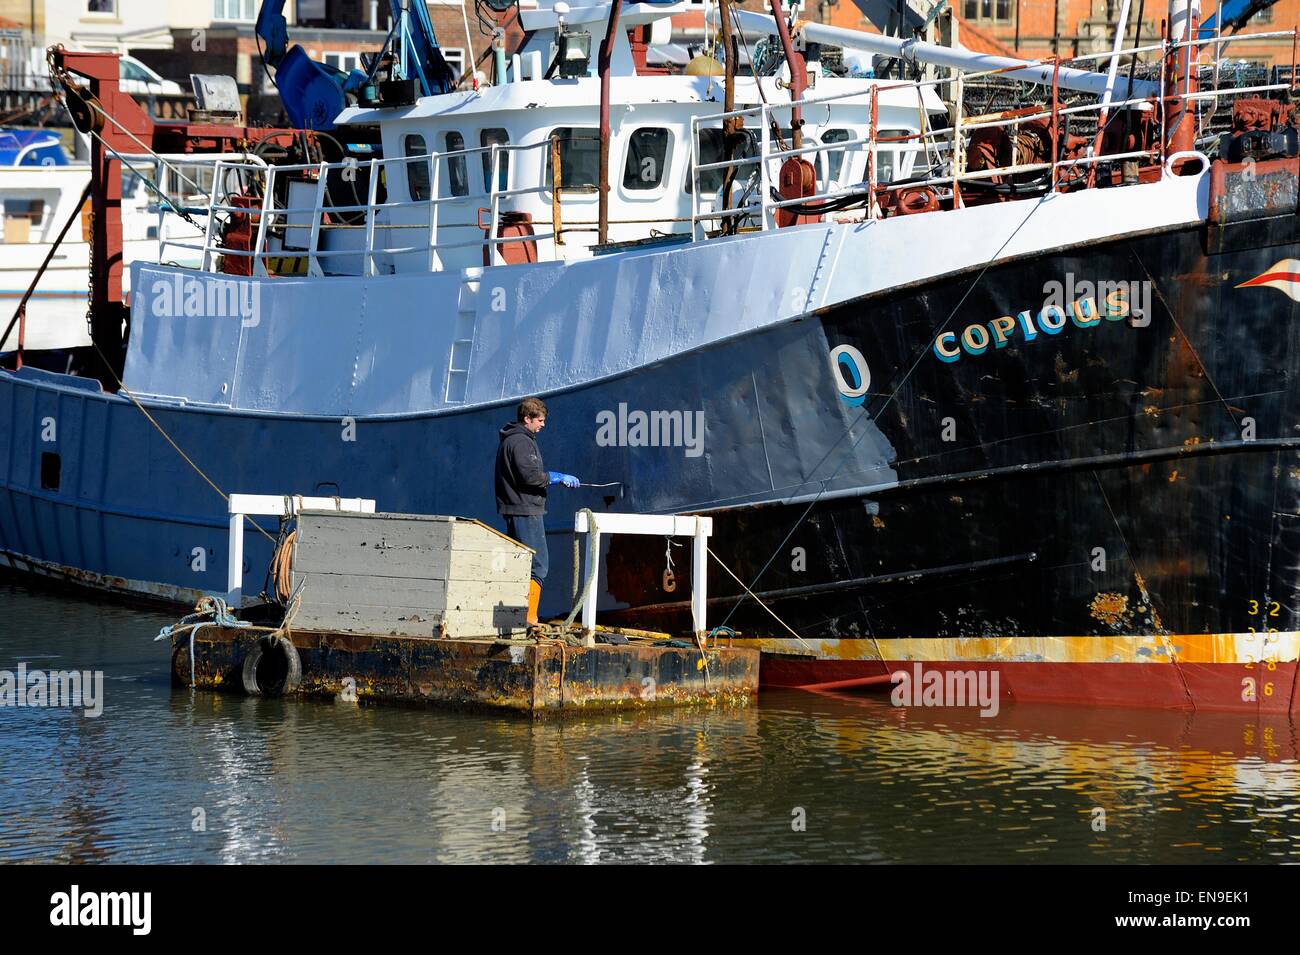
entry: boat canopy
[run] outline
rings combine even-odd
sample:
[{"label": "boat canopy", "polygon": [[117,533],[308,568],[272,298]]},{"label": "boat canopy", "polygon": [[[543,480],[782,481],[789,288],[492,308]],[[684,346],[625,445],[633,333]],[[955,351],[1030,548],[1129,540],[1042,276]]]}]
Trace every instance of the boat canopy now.
[{"label": "boat canopy", "polygon": [[0,128],[0,166],[65,166],[70,163],[59,134],[45,129]]}]

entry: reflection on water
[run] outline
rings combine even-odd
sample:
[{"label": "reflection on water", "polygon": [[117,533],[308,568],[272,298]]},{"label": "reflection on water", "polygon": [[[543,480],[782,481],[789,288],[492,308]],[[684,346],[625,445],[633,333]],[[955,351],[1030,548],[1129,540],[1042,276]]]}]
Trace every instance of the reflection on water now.
[{"label": "reflection on water", "polygon": [[[1217,714],[1007,705],[991,720],[969,711],[897,710],[884,697],[777,692],[744,710],[676,711],[543,723],[465,714],[248,699],[170,687],[165,646],[150,639],[172,617],[0,581],[0,668],[103,669],[106,707],[98,720],[65,710],[0,708],[0,861],[392,862],[655,861],[1164,862],[1300,860],[1300,769],[1295,725]],[[1097,808],[1105,810],[1105,831],[1094,831]]]}]

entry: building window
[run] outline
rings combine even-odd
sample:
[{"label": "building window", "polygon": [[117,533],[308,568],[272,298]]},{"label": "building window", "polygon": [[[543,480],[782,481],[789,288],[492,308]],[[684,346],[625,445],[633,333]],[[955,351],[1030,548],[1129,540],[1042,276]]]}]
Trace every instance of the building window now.
[{"label": "building window", "polygon": [[406,163],[408,193],[411,200],[416,201],[427,200],[430,196],[430,186],[428,152],[423,135],[406,135],[403,140],[405,157],[420,157]]},{"label": "building window", "polygon": [[466,67],[464,50],[459,48],[440,48],[441,53],[446,61],[455,80],[459,81]]},{"label": "building window", "polygon": [[[480,131],[480,147],[489,147],[493,145],[509,145],[509,139],[507,131],[502,128],[489,128]],[[503,191],[507,189],[509,165],[509,150],[499,150],[498,155],[498,180],[497,189]],[[491,192],[492,151],[486,149],[481,154],[482,158],[483,178],[485,192]]]},{"label": "building window", "polygon": [[[464,154],[450,156],[447,160],[447,174],[449,195],[459,197],[469,195],[469,187],[467,163]],[[444,135],[444,144],[446,153],[459,153],[465,149],[464,138],[460,132],[450,131]]]},{"label": "building window", "polygon": [[647,127],[635,130],[629,139],[623,182],[624,189],[631,191],[655,190],[662,184],[668,163],[668,153],[670,142],[670,131],[664,128]]},{"label": "building window", "polygon": [[[213,19],[227,21],[253,21],[256,16],[256,0],[212,0],[213,6]],[[110,3],[116,0],[109,0]]]},{"label": "building window", "polygon": [[1265,7],[1254,14],[1251,18],[1251,22],[1255,23],[1266,24],[1273,22],[1273,11],[1272,7]]},{"label": "building window", "polygon": [[326,52],[323,56],[324,63],[346,73],[360,68],[360,57],[359,53]]},{"label": "building window", "polygon": [[[561,190],[566,191],[590,191],[596,188],[599,182],[600,144],[599,131],[592,128],[560,127],[552,131],[551,138],[559,140]],[[545,184],[549,186],[553,183],[552,149],[547,149],[546,175]]]},{"label": "building window", "polygon": [[969,20],[998,21],[1006,22],[1012,20],[1013,6],[1012,0],[964,0],[963,7],[964,17]]},{"label": "building window", "polygon": [[117,0],[87,0],[87,12],[90,13],[106,15],[115,15],[117,11]]}]

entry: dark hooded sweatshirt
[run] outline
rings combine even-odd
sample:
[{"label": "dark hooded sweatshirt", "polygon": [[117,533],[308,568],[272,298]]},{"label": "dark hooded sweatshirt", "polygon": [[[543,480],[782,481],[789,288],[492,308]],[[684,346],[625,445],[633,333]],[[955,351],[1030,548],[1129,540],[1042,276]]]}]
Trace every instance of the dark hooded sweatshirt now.
[{"label": "dark hooded sweatshirt", "polygon": [[549,476],[544,466],[535,435],[528,431],[522,422],[512,422],[501,428],[495,466],[495,493],[498,512],[503,515],[522,516],[539,516],[544,514]]}]

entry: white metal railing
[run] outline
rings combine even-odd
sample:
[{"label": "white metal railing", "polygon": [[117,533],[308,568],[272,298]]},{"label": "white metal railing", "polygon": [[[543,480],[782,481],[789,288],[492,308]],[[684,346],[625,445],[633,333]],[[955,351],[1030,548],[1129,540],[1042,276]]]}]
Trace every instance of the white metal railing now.
[{"label": "white metal railing", "polygon": [[[1051,120],[1053,145],[1059,142],[1061,118],[1095,112],[1103,123],[1108,112],[1151,104],[1149,99],[1131,98],[1061,107],[1057,85],[1053,82],[1050,105],[1033,112],[969,118],[962,117],[962,86],[973,79],[990,78],[1008,71],[1004,68],[915,81],[871,85],[871,122],[866,136],[832,143],[814,143],[798,149],[772,149],[771,127],[779,115],[789,116],[794,108],[805,110],[864,94],[862,89],[693,117],[691,122],[692,234],[697,241],[708,237],[705,223],[727,219],[745,220],[757,215],[760,230],[776,228],[776,212],[780,209],[863,195],[866,218],[878,218],[880,194],[926,187],[947,187],[946,197],[961,206],[961,182],[1050,171],[1052,191],[1058,189],[1060,172],[1105,162],[1139,159],[1158,165],[1162,178],[1173,174],[1163,140],[1150,151],[1094,154],[1095,142],[1084,156],[969,171],[963,165],[973,130],[1015,126],[1041,119]],[[850,151],[865,147],[868,154],[866,175],[861,183],[847,187],[826,177],[826,187],[805,196],[782,200],[772,199],[770,164],[795,156],[841,153],[841,179],[850,159]],[[949,84],[957,86],[953,125],[893,139],[879,137],[879,96],[883,91],[914,91],[920,111],[924,117],[924,90]],[[1249,34],[1203,41],[1162,42],[1059,60],[1039,59],[1024,65],[1049,67],[1092,60],[1109,60],[1157,51],[1161,52],[1159,88],[1165,91],[1169,56],[1177,49],[1213,47],[1217,55],[1228,42],[1248,42],[1290,37],[1295,45],[1297,30]],[[948,153],[947,168],[925,178],[877,184],[880,143],[919,140],[917,151]],[[701,128],[716,128],[730,118],[754,118],[760,127],[758,154],[700,164]],[[725,169],[741,170],[755,164],[758,168],[758,201],[731,208],[701,210],[701,173]],[[1163,121],[1168,102],[1192,104],[1224,97],[1295,89],[1294,82],[1191,91],[1189,86],[1158,99]],[[1117,88],[1126,80],[1116,79]]]},{"label": "white metal railing", "polygon": [[[129,170],[138,175],[142,167],[150,167],[153,173],[150,185],[146,185],[157,218],[156,235],[158,246],[158,262],[165,262],[168,248],[197,249],[192,244],[170,237],[168,214],[182,212],[192,218],[209,216],[212,187],[208,187],[204,206],[195,204],[204,193],[202,170],[211,170],[215,179],[217,163],[235,161],[266,169],[267,163],[253,153],[186,153],[182,154],[150,153],[141,154],[121,153],[121,159],[130,164]],[[192,169],[198,180],[186,174],[185,169]],[[191,192],[183,188],[186,183],[194,188]],[[177,188],[171,188],[174,180]]]},{"label": "white metal railing", "polygon": [[[362,257],[362,274],[375,276],[377,257],[423,254],[428,271],[442,270],[441,251],[482,246],[495,251],[506,243],[554,240],[555,232],[503,237],[500,233],[502,202],[516,197],[548,192],[547,185],[511,189],[501,184],[502,162],[513,152],[550,148],[550,138],[533,144],[499,144],[424,155],[328,163],[273,165],[228,156],[215,159],[204,235],[201,244],[172,241],[168,245],[200,252],[204,271],[215,271],[218,256],[250,258],[254,275],[268,276],[267,260],[306,259],[308,275],[324,275],[322,260],[332,256]],[[486,200],[490,223],[451,223],[451,227],[486,229],[486,237],[447,241],[440,236],[439,208],[449,203],[463,203],[477,198]],[[487,194],[442,195],[443,167],[450,161],[463,161],[468,175],[469,158],[489,154]],[[328,186],[331,172],[340,172],[355,178],[363,168],[368,174],[368,190],[365,203],[334,203]],[[222,243],[216,229],[218,216],[244,216],[257,226],[250,249],[232,248]],[[315,193],[312,205],[294,205],[286,193],[285,205],[276,201],[278,183],[315,182]],[[225,179],[234,172],[261,194],[259,206],[234,205]],[[322,247],[321,236],[325,229],[364,229],[364,241],[360,246]],[[419,164],[427,164],[426,194],[423,198],[393,199],[394,188],[403,183],[410,196],[410,170]],[[268,239],[277,228],[282,232],[299,228],[309,233],[306,248],[271,248]],[[376,234],[406,229],[427,230],[427,241],[419,245],[392,245],[386,240],[376,243]],[[423,222],[392,222],[388,212],[415,209],[428,210]],[[386,177],[390,192],[383,203],[377,199],[381,173],[396,165],[403,170],[400,178]],[[326,219],[350,214],[362,218],[361,224],[330,222]]]},{"label": "white metal railing", "polygon": [[[1173,174],[1163,137],[1151,150],[1099,155],[1100,136],[1080,157],[1055,159],[1064,118],[1096,113],[1101,127],[1109,111],[1152,105],[1149,99],[1129,98],[1066,106],[1060,103],[1058,84],[1052,81],[1046,106],[965,118],[961,109],[965,84],[1007,72],[1005,68],[912,81],[878,82],[831,95],[807,96],[797,102],[769,103],[690,119],[690,229],[694,240],[709,238],[707,224],[732,220],[738,225],[756,218],[760,230],[776,229],[780,210],[810,205],[812,215],[825,200],[860,200],[865,218],[879,218],[882,198],[902,190],[932,187],[955,207],[962,205],[962,183],[1047,172],[1054,192],[1066,177],[1108,161],[1139,160],[1159,167],[1161,177]],[[507,243],[560,241],[559,215],[551,217],[552,232],[502,236],[502,212],[523,196],[551,193],[555,185],[540,175],[537,185],[513,188],[502,180],[503,163],[520,168],[511,155],[552,147],[550,136],[530,144],[502,143],[424,155],[270,167],[254,155],[134,157],[160,164],[213,165],[207,207],[184,210],[207,219],[201,241],[185,242],[165,236],[161,223],[167,209],[160,204],[159,252],[175,247],[200,253],[203,270],[216,271],[219,256],[250,258],[253,275],[266,276],[269,260],[305,260],[307,275],[324,275],[331,256],[359,258],[362,275],[377,275],[380,262],[420,255],[428,271],[442,270],[444,252],[483,247],[492,263]],[[1048,119],[1055,152],[1051,160],[972,170],[963,166],[971,136],[978,130],[1017,126]],[[831,142],[807,141],[796,150],[773,136],[796,106],[805,111],[868,95],[871,116],[866,134]],[[701,131],[737,118],[755,122],[757,153],[701,163]],[[1026,61],[1028,66],[1054,68],[1063,64],[1160,52],[1159,88],[1164,91],[1171,54],[1181,48],[1222,49],[1228,39],[1155,43],[1061,60]],[[823,157],[821,183],[810,195],[786,199],[774,194],[773,178],[781,163],[792,157]],[[912,91],[920,119],[918,131],[902,136],[880,136],[880,95],[896,91]],[[1188,87],[1157,99],[1162,121],[1167,111],[1231,96],[1293,89],[1290,82],[1192,91]],[[733,209],[729,194],[705,210],[702,177],[721,170],[756,171],[742,182],[742,201]],[[953,83],[956,108],[951,126],[929,128],[924,94]],[[879,183],[882,148],[893,151],[900,164],[909,153],[924,161],[924,177]],[[462,163],[467,188],[472,165],[486,157],[484,191],[441,195],[451,162]],[[337,203],[331,193],[331,176],[341,171],[355,178],[363,168],[369,174],[365,202]],[[222,241],[218,227],[220,218],[244,217],[254,232],[249,248],[230,248]],[[486,202],[473,222],[441,220],[440,210],[448,203]],[[1296,30],[1233,36],[1234,43],[1291,37],[1295,45]],[[360,242],[327,243],[325,232],[351,229],[363,232]],[[426,195],[412,199],[410,172],[424,163]],[[311,201],[292,197],[287,183],[314,184]],[[427,230],[416,245],[391,238],[411,230]],[[866,173],[857,181],[852,162],[865,151]],[[294,229],[306,236],[305,249],[284,241]],[[482,237],[455,239],[453,229],[483,230]],[[232,199],[237,192],[258,197],[255,205],[238,205]],[[379,202],[380,179],[387,181],[388,194]]]},{"label": "white metal railing", "polygon": [[[707,571],[708,538],[713,534],[712,517],[674,514],[659,515],[630,513],[597,513],[582,511],[575,514],[575,534],[588,534],[590,539],[584,551],[588,565],[583,572],[587,575],[582,608],[582,626],[590,646],[596,626],[597,596],[601,591],[599,586],[600,570],[600,540],[603,535],[626,534],[662,537],[692,536],[692,583],[691,608],[694,634],[701,639],[707,634],[706,611],[708,598]],[[591,564],[591,555],[598,558]]]}]

